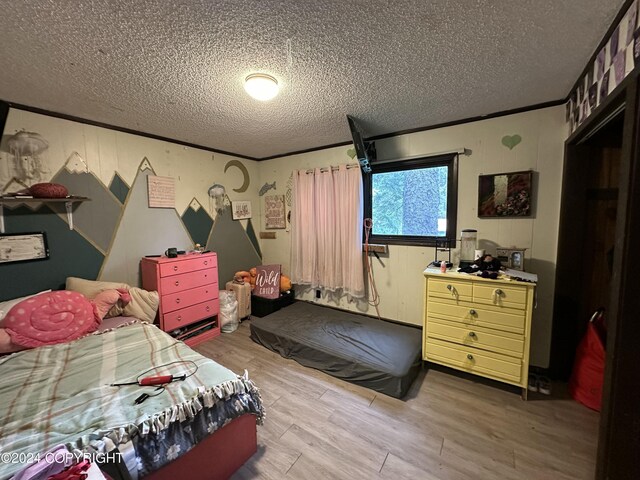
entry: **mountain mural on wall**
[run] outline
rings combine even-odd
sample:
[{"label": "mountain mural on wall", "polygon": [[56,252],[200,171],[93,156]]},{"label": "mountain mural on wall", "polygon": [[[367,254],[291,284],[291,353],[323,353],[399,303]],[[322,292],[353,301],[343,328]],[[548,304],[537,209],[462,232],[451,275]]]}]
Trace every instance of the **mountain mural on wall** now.
[{"label": "mountain mural on wall", "polygon": [[185,226],[175,208],[148,208],[148,194],[147,177],[155,173],[148,159],[144,158],[140,165],[136,176],[123,208],[124,208],[113,242],[98,277],[100,280],[124,282],[134,286],[140,285],[139,261],[143,256],[153,254],[161,254],[171,247],[175,247],[179,250],[188,250],[192,248],[193,244]]},{"label": "mountain mural on wall", "polygon": [[96,278],[104,258],[103,254],[93,245],[77,232],[69,230],[67,223],[44,204],[38,202],[36,210],[23,205],[11,209],[5,207],[5,222],[7,233],[45,232],[51,257],[45,260],[14,263],[5,263],[0,265],[0,276],[3,280],[0,289],[0,301],[32,294],[47,289],[63,289],[66,277],[75,276],[91,279]]},{"label": "mountain mural on wall", "polygon": [[263,256],[262,255],[257,236],[253,227],[251,219],[249,219],[247,225],[246,232],[249,238],[257,253],[261,258]]},{"label": "mountain mural on wall", "polygon": [[208,239],[206,249],[217,252],[218,256],[218,270],[219,282],[221,287],[228,281],[232,280],[235,272],[242,270],[247,270],[258,265],[261,265],[262,261],[240,221],[234,221],[232,218],[231,208],[227,207],[218,213]]},{"label": "mountain mural on wall", "polygon": [[123,180],[116,171],[109,185],[109,189],[114,196],[119,200],[121,204],[124,204],[130,189],[129,185]]},{"label": "mountain mural on wall", "polygon": [[[107,187],[92,173],[88,171],[86,163],[75,151],[69,158],[65,164],[53,177],[50,181],[66,186],[71,195],[88,197],[91,201],[85,201],[74,206],[73,216],[74,228],[98,248],[104,255],[108,250],[121,213],[122,205]],[[66,220],[65,208],[63,204],[52,204],[52,209]]]},{"label": "mountain mural on wall", "polygon": [[195,197],[194,197],[181,217],[192,239],[194,244],[205,245],[214,222],[211,217],[202,206]]},{"label": "mountain mural on wall", "polygon": [[[144,255],[162,255],[170,247],[189,251],[197,242],[218,253],[221,286],[237,272],[263,263],[256,233],[249,219],[245,230],[241,221],[233,221],[228,207],[214,219],[194,196],[181,217],[176,208],[148,208],[148,177],[156,173],[146,157],[141,161],[135,179],[130,187],[116,171],[107,187],[91,170],[78,152],[73,152],[62,167],[49,181],[66,185],[71,195],[86,196],[91,200],[74,204],[73,217],[75,230],[69,230],[64,204],[31,203],[11,208],[4,206],[8,233],[46,232],[51,252],[51,258],[43,261],[13,264],[0,264],[0,276],[13,279],[2,284],[0,297],[13,298],[49,288],[63,288],[67,276],[123,282],[133,285],[140,285],[139,262]],[[25,185],[13,178],[9,185],[11,191],[22,189]]]}]

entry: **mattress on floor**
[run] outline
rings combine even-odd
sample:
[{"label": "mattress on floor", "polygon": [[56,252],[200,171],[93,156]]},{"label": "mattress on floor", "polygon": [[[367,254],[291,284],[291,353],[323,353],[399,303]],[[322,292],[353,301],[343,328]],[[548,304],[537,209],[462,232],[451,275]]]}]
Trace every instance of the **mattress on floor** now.
[{"label": "mattress on floor", "polygon": [[284,357],[293,359],[305,366],[315,368],[338,378],[399,398],[405,395],[420,369],[422,336],[420,329],[384,321],[365,316],[303,302],[296,303],[262,318],[253,318],[250,325],[251,337],[254,341],[278,353]]}]

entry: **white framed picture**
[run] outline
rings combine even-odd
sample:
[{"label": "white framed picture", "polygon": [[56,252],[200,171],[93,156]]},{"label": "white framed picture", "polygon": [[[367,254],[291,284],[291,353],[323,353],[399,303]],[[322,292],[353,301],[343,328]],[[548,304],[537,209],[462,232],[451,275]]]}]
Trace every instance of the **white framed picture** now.
[{"label": "white framed picture", "polygon": [[252,214],[251,213],[251,201],[231,201],[232,211],[232,216],[233,220],[238,220],[251,218]]}]

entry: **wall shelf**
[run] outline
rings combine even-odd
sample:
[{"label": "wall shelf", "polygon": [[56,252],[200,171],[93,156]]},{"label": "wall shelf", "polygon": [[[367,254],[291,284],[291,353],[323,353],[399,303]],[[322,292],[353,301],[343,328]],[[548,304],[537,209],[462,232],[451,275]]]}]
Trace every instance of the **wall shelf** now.
[{"label": "wall shelf", "polygon": [[0,197],[0,234],[5,233],[4,212],[4,205],[32,204],[41,203],[64,203],[70,230],[73,230],[73,204],[91,200],[89,197],[71,196],[70,197],[58,198],[42,198],[20,197]]}]

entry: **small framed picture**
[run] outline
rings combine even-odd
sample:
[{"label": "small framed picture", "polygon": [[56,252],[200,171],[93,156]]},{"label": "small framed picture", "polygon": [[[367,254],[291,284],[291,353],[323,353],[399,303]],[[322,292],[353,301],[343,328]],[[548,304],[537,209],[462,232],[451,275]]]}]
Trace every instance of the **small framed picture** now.
[{"label": "small framed picture", "polygon": [[232,211],[232,216],[233,220],[247,219],[252,217],[251,208],[251,201],[231,201]]},{"label": "small framed picture", "polygon": [[519,217],[531,215],[532,187],[533,171],[514,172],[479,176],[478,203],[478,218],[499,217]]},{"label": "small framed picture", "polygon": [[39,260],[45,260],[49,258],[49,251],[45,232],[35,232],[34,233],[14,234],[4,234],[0,235],[0,263],[19,262],[23,262]]},{"label": "small framed picture", "polygon": [[285,195],[272,195],[270,196],[265,196],[265,229],[283,229],[286,227],[285,208]]}]

